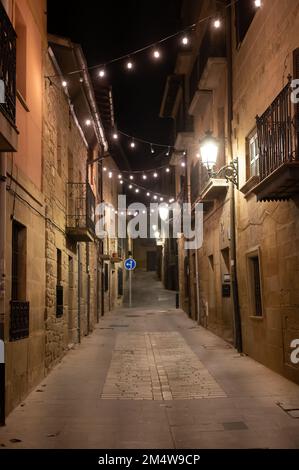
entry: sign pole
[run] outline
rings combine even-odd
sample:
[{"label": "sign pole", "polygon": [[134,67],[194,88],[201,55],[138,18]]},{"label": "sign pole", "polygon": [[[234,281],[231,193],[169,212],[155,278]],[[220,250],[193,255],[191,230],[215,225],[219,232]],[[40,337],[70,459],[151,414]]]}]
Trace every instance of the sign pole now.
[{"label": "sign pole", "polygon": [[129,273],[129,307],[132,308],[132,270],[130,270]]}]

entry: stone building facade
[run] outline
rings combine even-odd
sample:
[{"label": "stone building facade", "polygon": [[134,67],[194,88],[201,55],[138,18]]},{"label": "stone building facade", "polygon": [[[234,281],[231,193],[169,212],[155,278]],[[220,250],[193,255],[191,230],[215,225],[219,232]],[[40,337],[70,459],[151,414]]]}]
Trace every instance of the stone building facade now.
[{"label": "stone building facade", "polygon": [[[45,340],[44,314],[45,266],[45,208],[42,190],[42,108],[43,66],[42,50],[46,47],[46,19],[44,13],[47,7],[44,1],[8,1],[0,2],[2,54],[1,59],[1,70],[5,79],[5,103],[0,105],[0,160],[1,164],[0,193],[0,224],[1,228],[0,243],[0,340],[4,340],[4,356],[1,360],[1,383],[0,401],[1,423],[7,413],[11,411],[44,376]],[[5,372],[3,367],[5,361]]]},{"label": "stone building facade", "polygon": [[[184,251],[184,238],[178,239],[178,258],[180,305],[191,316],[204,326],[236,345],[237,314],[241,321],[240,340],[242,344],[239,349],[267,366],[299,383],[299,366],[291,362],[291,342],[298,338],[298,217],[298,151],[298,109],[290,102],[291,78],[298,79],[299,61],[296,22],[299,12],[299,2],[290,0],[280,1],[263,0],[260,10],[251,0],[245,0],[222,10],[222,23],[219,29],[213,28],[213,16],[217,10],[215,2],[184,2],[182,15],[185,25],[200,20],[192,35],[190,48],[179,52],[174,74],[168,78],[160,115],[174,118],[176,129],[175,149],[186,149],[186,166],[182,168],[183,153],[178,151],[173,154],[172,162],[176,170],[176,192],[178,201],[200,202],[203,206],[203,247],[196,251]],[[200,160],[200,143],[207,131],[211,131],[219,146],[218,160],[211,176]],[[227,166],[238,158],[238,182],[236,187],[227,180]],[[237,290],[234,281],[233,272],[237,273]]]}]

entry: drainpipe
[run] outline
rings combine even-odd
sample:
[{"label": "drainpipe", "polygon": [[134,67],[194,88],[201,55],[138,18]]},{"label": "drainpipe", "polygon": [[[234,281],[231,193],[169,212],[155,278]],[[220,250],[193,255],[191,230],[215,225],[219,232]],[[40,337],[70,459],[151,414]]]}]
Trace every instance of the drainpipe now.
[{"label": "drainpipe", "polygon": [[[232,182],[230,185],[230,229],[231,273],[231,280],[233,300],[234,326],[234,345],[238,352],[242,353],[242,334],[238,287],[237,270],[236,230],[236,209],[235,186]],[[227,79],[228,107],[227,119],[228,142],[229,159],[233,160],[232,131],[233,109],[233,78],[232,55],[231,23],[232,21],[231,6],[227,7],[226,20],[227,25],[226,30],[227,63],[228,75]]]},{"label": "drainpipe", "polygon": [[5,426],[5,353],[4,332],[5,310],[6,297],[5,292],[6,270],[5,262],[6,252],[5,248],[6,234],[6,190],[7,158],[5,153],[0,154],[0,218],[1,216],[0,225],[0,426]]},{"label": "drainpipe", "polygon": [[78,290],[77,288],[78,294],[78,300],[77,298],[78,303],[77,308],[78,308],[77,317],[77,325],[78,339],[78,343],[82,342],[81,341],[81,274],[82,276],[81,269],[81,252],[80,243],[78,243]]},{"label": "drainpipe", "polygon": [[[101,274],[101,316],[104,316],[104,309],[105,303],[104,298],[105,300],[104,285],[104,263],[103,259],[104,251],[104,243],[103,238],[100,242],[101,268],[100,270]],[[103,202],[103,160],[101,159],[98,164],[99,164],[99,175],[100,195],[100,200],[102,204]],[[103,147],[102,150],[103,152]]]},{"label": "drainpipe", "polygon": [[86,248],[86,264],[87,284],[87,334],[89,334],[91,330],[90,329],[90,294],[91,290],[90,281],[90,248],[89,243],[87,243]]}]

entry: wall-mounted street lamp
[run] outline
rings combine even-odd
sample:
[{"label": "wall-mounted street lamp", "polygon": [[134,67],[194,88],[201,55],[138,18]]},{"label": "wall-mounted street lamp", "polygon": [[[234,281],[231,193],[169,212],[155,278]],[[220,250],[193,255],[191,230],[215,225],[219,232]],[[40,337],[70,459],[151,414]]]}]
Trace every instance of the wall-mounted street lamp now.
[{"label": "wall-mounted street lamp", "polygon": [[219,147],[220,145],[219,140],[214,137],[211,131],[207,131],[205,137],[201,140],[199,145],[200,151],[199,155],[205,168],[208,170],[209,176],[213,178],[217,177],[220,173],[224,173],[226,180],[232,182],[238,188],[238,160],[236,159],[232,161],[228,164],[223,167],[217,172],[215,172],[215,167],[217,162],[219,151]]}]

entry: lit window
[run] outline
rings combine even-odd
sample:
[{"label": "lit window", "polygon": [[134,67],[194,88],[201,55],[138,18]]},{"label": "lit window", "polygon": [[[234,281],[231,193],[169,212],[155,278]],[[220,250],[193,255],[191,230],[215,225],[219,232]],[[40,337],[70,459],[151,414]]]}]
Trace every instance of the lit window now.
[{"label": "lit window", "polygon": [[259,153],[258,140],[256,130],[248,139],[248,153],[249,173],[248,177],[259,176]]}]

